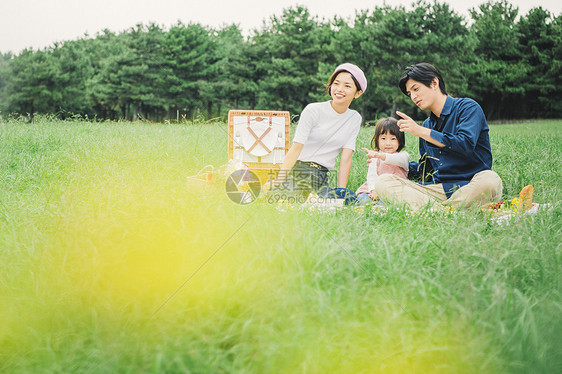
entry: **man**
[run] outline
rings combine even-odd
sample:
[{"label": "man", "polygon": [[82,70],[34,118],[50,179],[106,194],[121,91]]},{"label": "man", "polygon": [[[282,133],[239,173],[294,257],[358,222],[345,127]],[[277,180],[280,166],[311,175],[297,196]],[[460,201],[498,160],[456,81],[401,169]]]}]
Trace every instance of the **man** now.
[{"label": "man", "polygon": [[492,157],[487,122],[481,107],[474,100],[467,98],[453,98],[447,94],[442,76],[435,67],[427,63],[420,63],[407,68],[399,82],[400,89],[406,95],[422,110],[431,110],[430,116],[421,126],[405,114],[396,112],[402,118],[398,122],[401,131],[408,132],[419,138],[420,161],[410,163],[410,176],[421,175],[422,181],[418,183],[388,174],[379,176],[375,190],[381,198],[399,203],[405,203],[414,211],[429,205],[441,209],[444,205],[459,208],[478,207],[488,202],[501,200],[502,180],[492,169]]}]

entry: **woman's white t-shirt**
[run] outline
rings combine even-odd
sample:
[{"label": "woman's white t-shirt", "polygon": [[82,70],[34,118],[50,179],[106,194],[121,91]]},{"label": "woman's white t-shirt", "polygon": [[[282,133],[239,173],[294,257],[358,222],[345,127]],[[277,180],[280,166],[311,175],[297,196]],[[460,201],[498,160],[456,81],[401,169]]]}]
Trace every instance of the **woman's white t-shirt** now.
[{"label": "woman's white t-shirt", "polygon": [[334,169],[337,157],[343,148],[355,150],[356,139],[360,129],[362,118],[357,111],[350,109],[343,113],[337,113],[331,106],[330,101],[308,104],[302,112],[298,123],[293,141],[304,145],[298,160],[303,161],[312,161],[324,166],[330,170]]}]

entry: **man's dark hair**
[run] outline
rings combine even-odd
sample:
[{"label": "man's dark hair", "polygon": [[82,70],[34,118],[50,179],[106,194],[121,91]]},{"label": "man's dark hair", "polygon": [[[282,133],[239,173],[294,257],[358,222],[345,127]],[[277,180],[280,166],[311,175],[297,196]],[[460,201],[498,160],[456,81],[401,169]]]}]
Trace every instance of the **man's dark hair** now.
[{"label": "man's dark hair", "polygon": [[399,82],[399,86],[401,90],[404,94],[408,96],[406,88],[406,82],[410,79],[420,82],[429,88],[431,84],[435,77],[437,77],[439,81],[439,86],[440,90],[443,94],[447,95],[445,84],[441,75],[439,71],[432,65],[428,63],[417,63],[419,64],[412,65],[406,68]]}]

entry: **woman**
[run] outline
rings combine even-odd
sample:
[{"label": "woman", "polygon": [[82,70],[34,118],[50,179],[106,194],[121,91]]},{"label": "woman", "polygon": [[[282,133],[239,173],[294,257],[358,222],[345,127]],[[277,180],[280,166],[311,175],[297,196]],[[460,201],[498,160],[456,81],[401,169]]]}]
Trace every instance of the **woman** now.
[{"label": "woman", "polygon": [[326,91],[332,98],[328,101],[308,104],[301,114],[293,140],[293,144],[286,155],[275,184],[280,189],[292,191],[306,198],[310,192],[319,192],[324,188],[328,188],[328,172],[334,169],[337,157],[341,154],[337,188],[346,188],[352,161],[352,156],[355,149],[355,144],[362,120],[361,115],[356,111],[348,108],[352,101],[360,97],[365,91],[367,87],[367,80],[362,70],[354,64],[344,63],[335,69],[328,82]]}]

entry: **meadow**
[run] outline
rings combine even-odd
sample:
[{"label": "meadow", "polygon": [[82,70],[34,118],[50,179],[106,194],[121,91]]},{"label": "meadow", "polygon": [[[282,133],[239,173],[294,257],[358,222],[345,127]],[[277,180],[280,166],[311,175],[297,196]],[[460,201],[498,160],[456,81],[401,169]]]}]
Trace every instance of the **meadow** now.
[{"label": "meadow", "polygon": [[[562,178],[562,120],[548,120],[491,126],[490,133],[494,155],[494,169],[504,180],[504,199],[516,197],[523,186],[533,183],[536,203],[551,203],[551,210],[513,217],[507,225],[499,225],[481,212],[423,213],[413,215],[393,206],[384,215],[370,210],[346,209],[327,213],[298,209],[280,209],[259,199],[248,205],[236,205],[227,198],[221,178],[213,184],[187,180],[208,164],[218,169],[227,162],[227,131],[224,123],[154,124],[150,123],[66,121],[40,119],[33,124],[0,120],[0,373],[510,373],[562,373]],[[366,172],[364,153],[356,151],[349,188],[357,188],[364,180]],[[368,146],[374,128],[362,128],[357,147]],[[416,159],[417,143],[408,137],[406,150]]]}]

